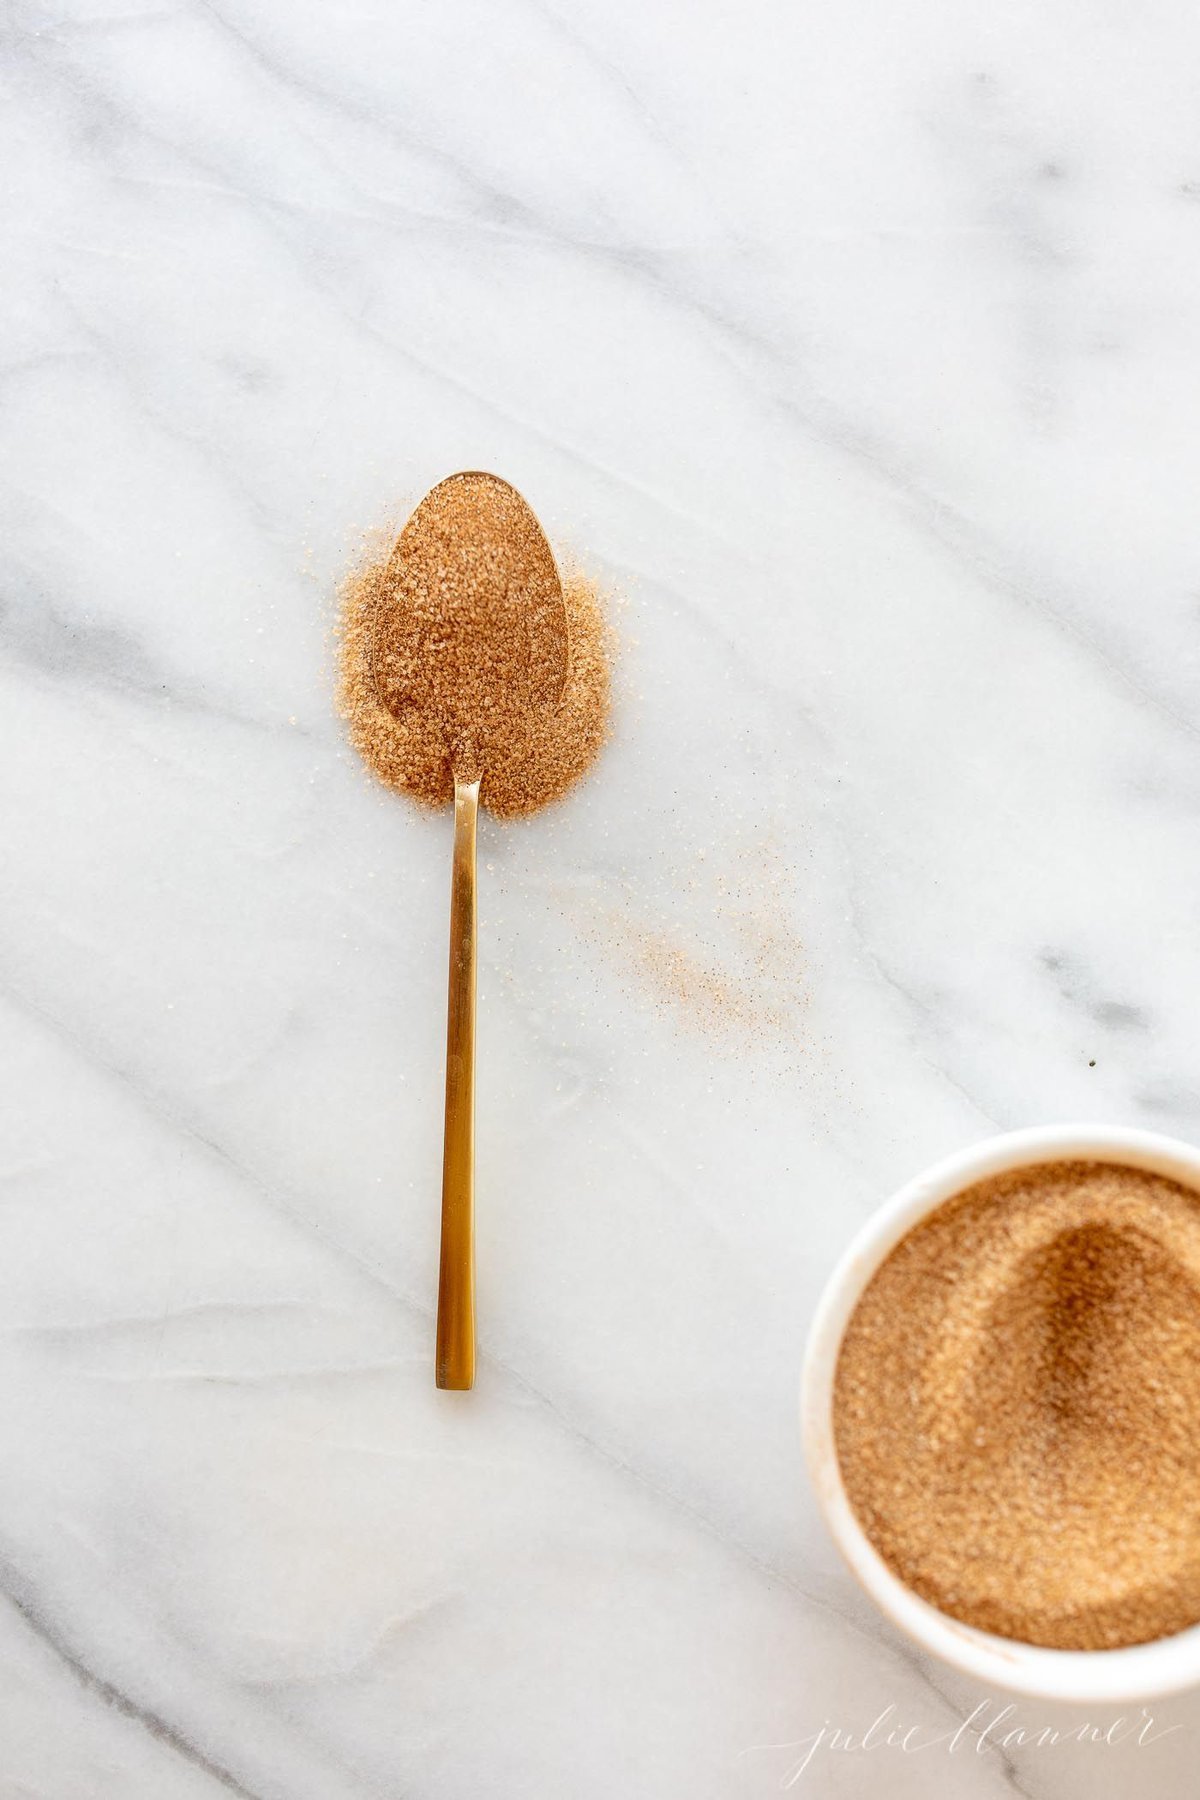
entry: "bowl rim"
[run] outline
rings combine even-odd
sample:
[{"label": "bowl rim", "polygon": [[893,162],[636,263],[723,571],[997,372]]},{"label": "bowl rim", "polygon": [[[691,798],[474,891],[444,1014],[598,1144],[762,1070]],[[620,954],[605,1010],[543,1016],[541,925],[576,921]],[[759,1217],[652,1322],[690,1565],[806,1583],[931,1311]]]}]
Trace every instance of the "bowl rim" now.
[{"label": "bowl rim", "polygon": [[1200,1150],[1178,1139],[1136,1128],[1084,1124],[1038,1126],[991,1136],[942,1159],[907,1182],[864,1222],[836,1263],[821,1294],[808,1332],[801,1383],[801,1428],[808,1473],[822,1516],[837,1548],[864,1591],[888,1619],[915,1644],[961,1672],[1011,1692],[1063,1702],[1126,1702],[1166,1696],[1200,1683],[1200,1624],[1149,1643],[1102,1651],[1057,1650],[994,1636],[944,1614],[909,1589],[886,1565],[854,1516],[841,1478],[833,1431],[833,1380],[844,1331],[867,1283],[896,1244],[919,1222],[967,1186],[991,1176],[1062,1159],[1104,1161],[1168,1176],[1200,1192]]}]

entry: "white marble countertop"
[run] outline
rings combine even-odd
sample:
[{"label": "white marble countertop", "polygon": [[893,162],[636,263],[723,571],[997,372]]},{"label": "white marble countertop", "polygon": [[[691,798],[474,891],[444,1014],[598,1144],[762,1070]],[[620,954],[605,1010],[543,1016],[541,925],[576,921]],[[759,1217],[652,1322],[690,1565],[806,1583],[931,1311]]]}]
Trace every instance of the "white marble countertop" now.
[{"label": "white marble countertop", "polygon": [[[0,637],[4,1105],[0,1176],[0,1792],[4,1800],[373,1800],[740,1800],[777,1793],[1058,1799],[1191,1793],[1200,1700],[1161,1705],[1145,1742],[997,1748],[976,1734],[1004,1702],[915,1659],[850,1586],[806,1494],[794,1422],[797,1369],[815,1294],[856,1223],[922,1163],[1000,1127],[1086,1117],[1198,1135],[1200,672],[1200,20],[1192,6],[643,0],[375,5],[8,0],[3,31]],[[498,469],[624,598],[617,736],[593,780],[556,814],[481,837],[480,1383],[467,1398],[431,1385],[449,828],[370,786],[331,712],[330,595],[358,537],[461,465]],[[881,1712],[924,1753],[859,1741]],[[1082,1718],[1019,1702],[1028,1729]]]}]

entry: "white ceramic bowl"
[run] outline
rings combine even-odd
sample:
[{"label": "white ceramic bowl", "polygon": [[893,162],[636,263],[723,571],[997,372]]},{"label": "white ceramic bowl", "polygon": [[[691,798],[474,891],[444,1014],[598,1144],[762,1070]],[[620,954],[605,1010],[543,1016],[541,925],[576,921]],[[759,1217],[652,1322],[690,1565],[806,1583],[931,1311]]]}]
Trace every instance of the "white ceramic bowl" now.
[{"label": "white ceramic bowl", "polygon": [[937,1610],[909,1589],[889,1570],[857,1522],[842,1484],[833,1431],[833,1380],[843,1334],[866,1284],[894,1246],[915,1224],[965,1187],[985,1178],[1045,1162],[1075,1159],[1104,1161],[1150,1170],[1200,1190],[1200,1151],[1180,1141],[1134,1129],[1068,1125],[1025,1130],[994,1137],[942,1161],[907,1184],[865,1224],[838,1263],[820,1300],[808,1339],[802,1385],[802,1427],[809,1472],[824,1518],[850,1569],[882,1612],[920,1648],[990,1685],[1047,1699],[1094,1703],[1119,1702],[1165,1695],[1200,1683],[1200,1625],[1147,1644],[1107,1651],[1062,1651],[1028,1645],[980,1631]]}]

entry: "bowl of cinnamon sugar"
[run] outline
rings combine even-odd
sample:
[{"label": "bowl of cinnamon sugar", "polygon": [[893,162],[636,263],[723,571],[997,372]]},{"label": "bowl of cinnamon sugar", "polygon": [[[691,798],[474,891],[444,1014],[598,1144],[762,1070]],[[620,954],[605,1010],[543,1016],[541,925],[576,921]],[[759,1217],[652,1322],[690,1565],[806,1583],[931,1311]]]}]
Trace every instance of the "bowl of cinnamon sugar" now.
[{"label": "bowl of cinnamon sugar", "polygon": [[826,1285],[810,1330],[802,1384],[802,1426],[810,1478],[833,1541],[867,1594],[909,1639],[966,1674],[1013,1691],[1061,1701],[1114,1702],[1155,1697],[1200,1683],[1200,1150],[1141,1130],[1066,1125],[1000,1135],[952,1156],[909,1182],[861,1228]]}]

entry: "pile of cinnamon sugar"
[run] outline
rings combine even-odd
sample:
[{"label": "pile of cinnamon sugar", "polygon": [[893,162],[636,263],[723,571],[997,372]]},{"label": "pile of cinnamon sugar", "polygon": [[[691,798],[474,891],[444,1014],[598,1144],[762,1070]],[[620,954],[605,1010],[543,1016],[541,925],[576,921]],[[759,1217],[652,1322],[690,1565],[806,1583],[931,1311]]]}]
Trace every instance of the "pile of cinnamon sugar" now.
[{"label": "pile of cinnamon sugar", "polygon": [[1028,1643],[1066,1649],[1105,1649],[1157,1639],[1200,1621],[1200,1194],[1142,1170],[1098,1162],[1059,1162],[980,1182],[947,1203],[903,1238],[866,1287],[846,1331],[835,1379],[834,1420],[838,1459],[849,1498],[862,1527],[898,1577],[937,1608],[976,1627]]},{"label": "pile of cinnamon sugar", "polygon": [[339,640],[339,705],[355,747],[380,780],[426,806],[444,806],[453,799],[454,781],[481,779],[480,802],[501,817],[531,814],[563,796],[589,769],[607,738],[611,689],[611,641],[599,588],[577,571],[561,581],[538,522],[516,490],[494,476],[464,472],[439,484],[422,502],[387,555],[356,568],[342,586]]}]

